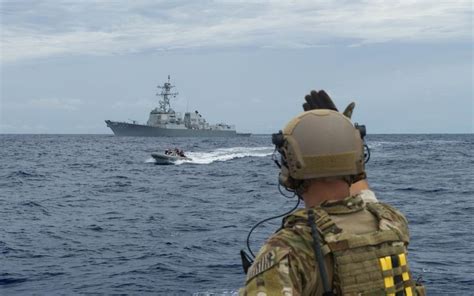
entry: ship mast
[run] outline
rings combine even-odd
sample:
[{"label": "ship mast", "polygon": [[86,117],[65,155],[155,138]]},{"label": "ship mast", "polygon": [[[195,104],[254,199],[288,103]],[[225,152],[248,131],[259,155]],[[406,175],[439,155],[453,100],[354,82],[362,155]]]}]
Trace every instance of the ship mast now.
[{"label": "ship mast", "polygon": [[175,87],[174,85],[171,85],[170,80],[170,75],[168,75],[168,82],[166,82],[162,85],[163,86],[159,85],[156,87],[163,90],[161,92],[156,94],[157,96],[162,97],[162,100],[159,100],[159,110],[164,113],[170,113],[172,110],[170,104],[170,97],[171,97],[175,98],[178,94],[178,92],[171,92],[171,89]]}]

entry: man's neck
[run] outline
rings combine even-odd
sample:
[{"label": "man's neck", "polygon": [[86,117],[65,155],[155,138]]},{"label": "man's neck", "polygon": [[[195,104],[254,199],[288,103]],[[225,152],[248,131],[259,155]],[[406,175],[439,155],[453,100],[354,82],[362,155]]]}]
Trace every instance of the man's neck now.
[{"label": "man's neck", "polygon": [[331,180],[329,181],[313,181],[309,186],[303,196],[304,201],[307,208],[313,207],[319,205],[325,201],[335,201],[344,199],[350,195],[349,185],[345,182],[341,180]]},{"label": "man's neck", "polygon": [[364,179],[352,184],[350,188],[350,193],[351,195],[355,195],[361,192],[362,190],[366,190],[370,189],[369,185],[366,179]]}]

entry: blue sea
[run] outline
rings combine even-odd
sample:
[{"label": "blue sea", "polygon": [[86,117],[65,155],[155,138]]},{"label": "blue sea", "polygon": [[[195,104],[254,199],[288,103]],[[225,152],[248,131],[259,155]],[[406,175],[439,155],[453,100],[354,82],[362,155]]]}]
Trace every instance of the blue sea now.
[{"label": "blue sea", "polygon": [[[277,185],[278,170],[270,158],[273,150],[269,135],[227,139],[151,138],[117,137],[109,135],[0,135],[0,295],[69,295],[92,294],[171,295],[234,295],[245,281],[238,252],[245,247],[248,230],[260,220],[290,210],[297,200],[280,196]],[[474,290],[474,228],[473,134],[463,135],[369,135],[367,141],[372,153],[367,169],[370,183],[379,199],[398,207],[408,217],[411,233],[409,260],[414,276],[422,278],[430,295],[471,295]],[[162,151],[171,147],[180,147],[194,160],[168,166],[155,165],[149,154]],[[282,221],[278,219],[261,225],[251,236],[251,246],[255,254],[266,238],[278,228]]]}]

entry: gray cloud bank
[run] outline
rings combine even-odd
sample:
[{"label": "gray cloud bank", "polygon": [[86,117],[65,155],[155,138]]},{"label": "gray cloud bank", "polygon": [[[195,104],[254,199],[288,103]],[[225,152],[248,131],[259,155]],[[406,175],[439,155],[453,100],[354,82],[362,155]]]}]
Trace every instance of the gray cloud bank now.
[{"label": "gray cloud bank", "polygon": [[416,42],[448,40],[469,41],[472,33],[471,1],[380,1],[376,0],[358,1],[176,1],[56,1],[2,1],[0,5],[2,19],[1,40],[1,63],[42,57],[76,55],[109,55],[180,49],[244,47],[269,48],[306,48],[324,46],[336,42],[341,42],[350,46],[391,41]]},{"label": "gray cloud bank", "polygon": [[291,115],[300,112],[303,95],[313,88],[323,88],[331,93],[340,107],[352,100],[358,102],[354,120],[367,124],[370,133],[433,133],[472,132],[474,124],[473,112],[472,61],[472,10],[470,1],[387,1],[377,0],[355,1],[110,1],[16,1],[0,1],[1,32],[0,73],[0,133],[111,133],[103,119],[146,121],[149,110],[157,105],[156,84],[162,83],[169,73],[181,94],[172,106],[178,111],[199,109],[212,124],[221,121],[236,124],[239,131],[270,133],[281,128]]}]

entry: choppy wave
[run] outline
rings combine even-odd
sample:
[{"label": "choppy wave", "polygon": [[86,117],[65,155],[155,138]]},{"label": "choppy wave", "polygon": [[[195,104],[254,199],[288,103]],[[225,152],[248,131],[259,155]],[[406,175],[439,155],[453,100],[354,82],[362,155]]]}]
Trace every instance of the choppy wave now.
[{"label": "choppy wave", "polygon": [[[244,248],[247,232],[256,222],[292,208],[295,202],[281,196],[277,187],[278,169],[268,156],[273,153],[270,136],[225,139],[125,138],[108,136],[0,135],[0,275],[0,294],[13,295],[99,294],[164,295],[234,295],[245,279],[240,262],[239,249]],[[472,279],[472,197],[474,190],[472,179],[472,149],[474,141],[472,135],[369,135],[367,142],[374,152],[367,166],[370,183],[380,200],[390,203],[406,214],[410,228],[409,261],[415,278],[422,274],[430,295],[447,295],[454,291],[461,295],[470,295],[474,287]],[[150,156],[151,152],[162,151],[170,147],[181,147],[193,160],[182,165],[162,167],[145,163],[154,161]],[[252,249],[257,250],[264,240],[280,226],[281,221],[274,220],[264,224],[254,232],[251,243]]]}]

